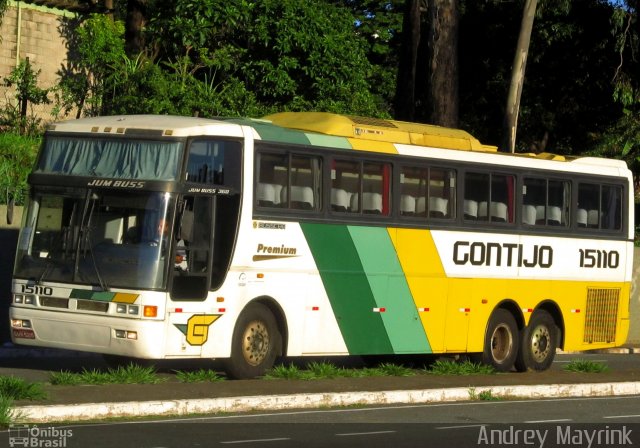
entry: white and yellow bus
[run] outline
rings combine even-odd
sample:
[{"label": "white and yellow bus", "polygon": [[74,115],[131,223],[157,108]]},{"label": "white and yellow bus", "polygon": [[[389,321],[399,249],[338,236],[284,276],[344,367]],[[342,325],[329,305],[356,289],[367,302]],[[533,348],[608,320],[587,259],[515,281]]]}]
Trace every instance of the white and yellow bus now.
[{"label": "white and yellow bus", "polygon": [[463,131],[395,121],[318,113],[279,113],[260,120],[220,120],[164,116],[122,116],[90,118],[58,123],[49,127],[35,167],[29,178],[30,194],[17,249],[10,314],[13,341],[17,344],[95,352],[112,357],[151,359],[221,358],[230,377],[259,377],[280,356],[313,356],[471,353],[501,371],[546,370],[557,350],[588,350],[619,346],[625,342],[628,330],[634,229],[632,175],[623,162],[605,159],[501,154]]}]

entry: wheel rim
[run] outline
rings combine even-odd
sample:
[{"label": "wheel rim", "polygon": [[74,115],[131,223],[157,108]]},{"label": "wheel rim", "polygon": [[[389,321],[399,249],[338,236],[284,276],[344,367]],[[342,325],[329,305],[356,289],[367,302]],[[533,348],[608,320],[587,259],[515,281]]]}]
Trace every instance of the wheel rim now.
[{"label": "wheel rim", "polygon": [[270,344],[269,332],[263,321],[255,320],[249,323],[245,329],[243,336],[243,342],[242,351],[245,361],[252,366],[256,366],[262,363],[267,356]]},{"label": "wheel rim", "polygon": [[544,325],[539,325],[532,330],[531,341],[531,351],[534,361],[539,363],[544,361],[548,356],[551,350],[551,336],[548,327]]},{"label": "wheel rim", "polygon": [[491,342],[491,350],[492,358],[499,364],[505,362],[512,352],[513,342],[513,338],[510,329],[506,324],[500,324],[495,329],[492,335]]}]

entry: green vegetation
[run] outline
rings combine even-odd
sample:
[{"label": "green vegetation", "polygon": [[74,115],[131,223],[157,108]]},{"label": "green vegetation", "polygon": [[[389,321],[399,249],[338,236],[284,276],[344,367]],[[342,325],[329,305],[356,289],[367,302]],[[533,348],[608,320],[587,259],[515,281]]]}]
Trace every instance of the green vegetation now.
[{"label": "green vegetation", "polygon": [[27,185],[26,181],[28,174],[32,168],[41,139],[36,137],[24,136],[12,133],[0,133],[0,203],[8,203],[12,200],[19,205],[23,204],[27,190]]},{"label": "green vegetation", "polygon": [[284,365],[277,365],[265,374],[265,379],[296,379],[309,380],[338,378],[384,376],[411,376],[419,374],[452,375],[495,374],[496,372],[491,366],[467,361],[461,362],[450,360],[438,360],[428,368],[421,369],[415,369],[399,364],[384,362],[375,367],[350,369],[338,367],[330,363],[324,362],[312,362],[305,369],[294,364]]},{"label": "green vegetation", "polygon": [[497,401],[501,400],[501,398],[493,395],[492,391],[490,389],[484,390],[477,392],[475,388],[471,387],[468,392],[469,394],[469,399],[475,401]]},{"label": "green vegetation", "polygon": [[0,394],[0,429],[5,428],[17,420],[18,416],[13,408],[13,399]]},{"label": "green vegetation", "polygon": [[487,374],[495,374],[496,372],[493,367],[480,363],[476,363],[466,360],[462,362],[458,362],[451,360],[446,359],[442,360],[437,360],[426,372],[430,374],[439,375],[464,375]]},{"label": "green vegetation", "polygon": [[9,398],[15,400],[39,400],[46,399],[47,395],[40,383],[27,383],[24,379],[11,376],[0,376],[0,396]]},{"label": "green vegetation", "polygon": [[200,369],[196,371],[176,371],[175,374],[178,381],[185,383],[213,382],[225,381],[225,378],[221,376],[216,372],[212,370],[208,369]]},{"label": "green vegetation", "polygon": [[20,418],[20,414],[12,407],[15,400],[39,400],[46,399],[47,395],[40,383],[27,383],[24,379],[11,376],[0,376],[0,428],[5,427],[13,423]]},{"label": "green vegetation", "polygon": [[400,377],[412,376],[416,374],[414,370],[404,366],[391,363],[383,363],[378,366],[372,370],[376,373],[376,376],[402,376]]},{"label": "green vegetation", "polygon": [[57,372],[51,373],[49,381],[54,385],[69,385],[88,384],[92,385],[109,384],[156,384],[164,381],[157,374],[153,367],[145,367],[134,364],[130,364],[105,371],[93,370],[84,370],[79,373],[75,373],[67,371]]},{"label": "green vegetation", "polygon": [[596,373],[601,373],[606,372],[609,370],[608,366],[604,363],[581,359],[571,360],[564,368],[565,371],[573,372]]}]

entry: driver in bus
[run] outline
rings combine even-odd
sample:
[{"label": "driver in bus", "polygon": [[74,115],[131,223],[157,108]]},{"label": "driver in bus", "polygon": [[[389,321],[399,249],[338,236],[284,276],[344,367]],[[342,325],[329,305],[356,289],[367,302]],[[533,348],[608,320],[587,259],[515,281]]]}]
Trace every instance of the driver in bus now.
[{"label": "driver in bus", "polygon": [[[187,271],[188,269],[186,253],[184,240],[180,239],[176,241],[176,251],[174,263],[174,268],[181,271]],[[163,249],[166,248],[168,241],[169,228],[170,228],[169,222],[165,219],[160,219],[157,228],[157,237],[155,241],[155,245],[162,244]]]}]

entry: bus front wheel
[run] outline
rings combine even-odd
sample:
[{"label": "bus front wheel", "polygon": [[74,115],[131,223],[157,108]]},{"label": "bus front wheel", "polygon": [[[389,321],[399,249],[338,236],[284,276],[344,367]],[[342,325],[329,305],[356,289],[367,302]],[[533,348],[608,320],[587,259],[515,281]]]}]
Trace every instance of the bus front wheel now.
[{"label": "bus front wheel", "polygon": [[482,359],[483,363],[491,366],[500,372],[505,372],[511,370],[514,364],[518,350],[519,342],[519,335],[517,325],[515,319],[511,313],[504,309],[496,309],[492,315],[487,328]]},{"label": "bus front wheel", "polygon": [[529,370],[541,371],[549,368],[555,356],[558,336],[557,327],[553,318],[547,311],[542,310],[538,310],[532,316],[529,323],[523,331],[521,345],[515,364],[517,370],[521,372]]},{"label": "bus front wheel", "polygon": [[231,377],[237,379],[248,379],[262,376],[270,368],[281,351],[282,338],[275,319],[268,307],[259,303],[252,303],[242,312],[235,326],[232,338],[231,357],[224,361],[224,367],[227,374]]}]

